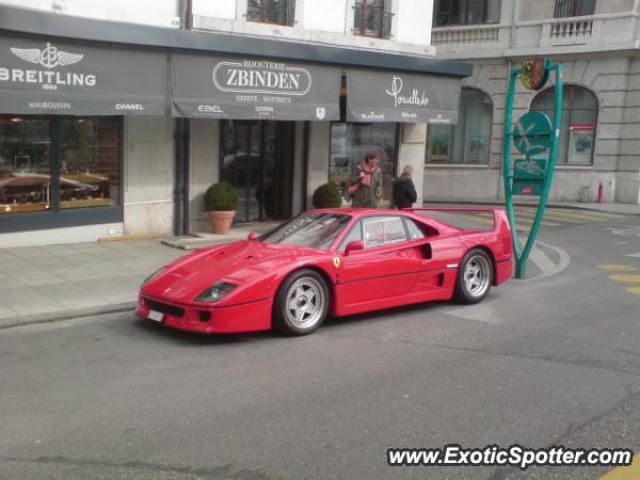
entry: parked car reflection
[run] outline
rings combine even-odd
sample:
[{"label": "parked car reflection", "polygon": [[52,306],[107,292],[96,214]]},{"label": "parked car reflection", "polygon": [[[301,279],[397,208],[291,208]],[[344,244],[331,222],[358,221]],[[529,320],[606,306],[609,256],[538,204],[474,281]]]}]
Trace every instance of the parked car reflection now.
[{"label": "parked car reflection", "polygon": [[[5,213],[45,210],[49,209],[52,201],[51,194],[51,176],[47,174],[42,174],[30,172],[14,172],[8,176],[0,177],[0,212]],[[60,202],[79,202],[95,199],[102,199],[104,204],[104,197],[109,197],[109,177],[90,174],[78,174],[60,177]],[[80,203],[77,206],[87,206]],[[66,208],[66,203],[61,207]]]}]

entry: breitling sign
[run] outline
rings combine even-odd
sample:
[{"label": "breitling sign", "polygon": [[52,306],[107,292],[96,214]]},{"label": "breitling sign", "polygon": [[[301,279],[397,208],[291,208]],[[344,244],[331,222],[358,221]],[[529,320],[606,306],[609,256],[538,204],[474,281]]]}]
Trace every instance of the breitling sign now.
[{"label": "breitling sign", "polygon": [[165,90],[166,60],[164,54],[131,50],[124,53],[119,49],[99,48],[78,43],[48,39],[38,40],[0,36],[0,113],[55,114],[110,115],[135,114],[164,115],[166,100]]}]

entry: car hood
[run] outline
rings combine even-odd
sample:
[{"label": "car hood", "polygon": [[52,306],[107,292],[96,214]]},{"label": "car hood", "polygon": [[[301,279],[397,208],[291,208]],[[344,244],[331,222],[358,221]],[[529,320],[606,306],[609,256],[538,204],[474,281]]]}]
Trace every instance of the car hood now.
[{"label": "car hood", "polygon": [[183,303],[190,302],[198,295],[219,281],[224,280],[244,287],[274,276],[283,268],[304,258],[326,254],[322,250],[256,241],[240,241],[199,251],[179,259],[168,266],[166,270],[143,286],[142,292],[151,296]]}]

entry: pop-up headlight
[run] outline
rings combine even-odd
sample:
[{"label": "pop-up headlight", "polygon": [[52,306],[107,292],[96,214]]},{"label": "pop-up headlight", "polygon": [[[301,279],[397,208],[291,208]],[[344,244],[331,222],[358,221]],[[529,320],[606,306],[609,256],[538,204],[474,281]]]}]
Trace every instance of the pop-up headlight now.
[{"label": "pop-up headlight", "polygon": [[214,302],[218,301],[228,295],[232,290],[236,288],[236,285],[226,282],[220,281],[200,294],[199,296],[195,298],[195,301],[202,302]]}]

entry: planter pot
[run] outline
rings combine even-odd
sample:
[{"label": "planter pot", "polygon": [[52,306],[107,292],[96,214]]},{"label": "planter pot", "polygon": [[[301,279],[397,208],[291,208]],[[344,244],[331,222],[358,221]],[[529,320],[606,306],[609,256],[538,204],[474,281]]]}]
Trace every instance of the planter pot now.
[{"label": "planter pot", "polygon": [[212,232],[218,234],[224,234],[228,233],[231,227],[236,211],[210,211],[207,212],[209,220],[210,226]]}]

